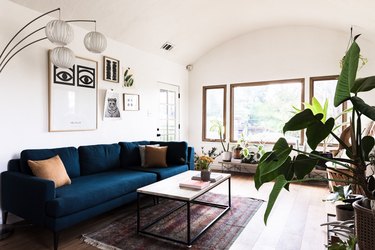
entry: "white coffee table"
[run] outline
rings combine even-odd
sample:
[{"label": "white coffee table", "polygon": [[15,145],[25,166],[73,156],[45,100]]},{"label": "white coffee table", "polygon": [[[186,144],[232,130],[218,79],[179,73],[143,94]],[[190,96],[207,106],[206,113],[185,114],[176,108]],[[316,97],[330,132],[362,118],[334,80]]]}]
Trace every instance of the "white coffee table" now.
[{"label": "white coffee table", "polygon": [[[185,244],[189,246],[201,235],[230,209],[231,205],[231,175],[229,174],[221,173],[224,177],[201,190],[197,190],[182,188],[179,187],[179,183],[186,180],[199,173],[199,171],[193,171],[191,170],[174,176],[149,185],[141,188],[137,189],[137,232],[141,234],[148,235],[179,243]],[[150,227],[172,213],[186,206],[187,206],[187,241],[183,241],[146,231],[146,229]],[[140,202],[141,195],[152,196],[158,199],[163,198],[180,201],[183,201],[182,205],[165,214],[162,215],[155,220],[142,227],[140,224],[141,212],[142,208]],[[192,204],[199,204],[223,209],[224,210],[196,235],[192,236],[191,233],[191,221],[190,210]],[[201,201],[195,200],[215,187],[226,181],[228,182],[228,204],[226,205]]]}]

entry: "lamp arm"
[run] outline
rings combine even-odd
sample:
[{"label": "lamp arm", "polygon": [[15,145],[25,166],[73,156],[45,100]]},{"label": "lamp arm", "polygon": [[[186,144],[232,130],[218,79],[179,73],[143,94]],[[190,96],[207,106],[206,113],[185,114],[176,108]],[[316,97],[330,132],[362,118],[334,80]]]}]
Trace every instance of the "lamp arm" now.
[{"label": "lamp arm", "polygon": [[5,63],[0,69],[0,74],[4,68],[13,57],[22,50],[27,47],[33,44],[46,39],[48,38],[46,37],[42,38],[41,38],[27,44],[18,50],[9,58],[8,59]]},{"label": "lamp arm", "polygon": [[32,32],[19,41],[18,43],[13,46],[5,56],[1,62],[0,63],[0,68],[1,66],[12,51],[21,43],[29,37],[39,31],[45,28],[45,27],[46,26],[42,27]]},{"label": "lamp arm", "polygon": [[39,19],[44,16],[56,11],[60,11],[60,8],[55,8],[57,9],[54,9],[43,14],[37,17],[28,23],[19,30],[11,39],[5,47],[0,55],[0,59],[2,57],[6,50],[14,39],[17,37],[19,33],[23,31],[25,28],[35,21]]}]

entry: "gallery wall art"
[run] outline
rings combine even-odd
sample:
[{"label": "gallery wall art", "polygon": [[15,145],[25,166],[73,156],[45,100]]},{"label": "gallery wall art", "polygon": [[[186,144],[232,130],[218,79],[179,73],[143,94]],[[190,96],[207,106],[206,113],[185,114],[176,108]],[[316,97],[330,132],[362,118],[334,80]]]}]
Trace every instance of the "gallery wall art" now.
[{"label": "gallery wall art", "polygon": [[111,90],[107,90],[106,93],[104,103],[104,110],[103,115],[104,113],[103,120],[119,120],[121,119],[120,104],[120,94]]},{"label": "gallery wall art", "polygon": [[105,56],[103,58],[103,80],[112,82],[119,83],[119,73],[120,61],[116,59]]},{"label": "gallery wall art", "polygon": [[138,111],[139,109],[139,95],[137,94],[128,94],[124,93],[123,96],[123,101],[124,107],[122,108],[126,111]]},{"label": "gallery wall art", "polygon": [[60,68],[49,62],[49,132],[72,131],[93,130],[97,129],[97,68],[98,66],[96,61],[91,60],[79,57],[76,57],[76,61],[72,68],[66,69]]}]

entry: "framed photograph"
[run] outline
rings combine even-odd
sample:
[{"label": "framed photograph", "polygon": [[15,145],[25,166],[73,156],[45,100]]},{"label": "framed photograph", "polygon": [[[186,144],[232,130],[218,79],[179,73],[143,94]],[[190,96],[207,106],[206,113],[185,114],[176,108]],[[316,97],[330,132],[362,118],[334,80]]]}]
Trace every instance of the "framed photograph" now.
[{"label": "framed photograph", "polygon": [[116,59],[105,56],[103,58],[103,80],[113,82],[119,83],[119,73],[120,61]]},{"label": "framed photograph", "polygon": [[97,62],[95,61],[79,57],[76,57],[76,61],[72,68],[68,69],[60,68],[49,62],[49,84],[49,132],[75,131],[92,130],[97,130]]},{"label": "framed photograph", "polygon": [[128,94],[124,93],[123,96],[123,105],[125,106],[122,108],[126,111],[138,111],[139,109],[139,95],[137,94]]},{"label": "framed photograph", "polygon": [[104,110],[103,114],[104,114],[103,120],[119,120],[121,119],[120,104],[120,94],[111,90],[107,90],[106,92],[104,104]]}]

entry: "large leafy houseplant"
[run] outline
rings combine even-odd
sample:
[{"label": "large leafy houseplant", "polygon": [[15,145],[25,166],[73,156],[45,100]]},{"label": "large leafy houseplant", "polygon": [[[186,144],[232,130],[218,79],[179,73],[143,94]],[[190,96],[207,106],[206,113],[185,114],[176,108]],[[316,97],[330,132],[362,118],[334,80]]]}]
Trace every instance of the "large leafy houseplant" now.
[{"label": "large leafy houseplant", "polygon": [[[375,182],[373,177],[366,177],[366,169],[370,163],[369,155],[375,143],[373,136],[362,136],[362,117],[365,116],[375,121],[375,107],[368,105],[365,101],[358,97],[358,92],[370,91],[375,88],[375,76],[357,79],[356,77],[360,55],[360,49],[356,41],[357,37],[356,35],[343,60],[342,70],[339,77],[335,93],[334,102],[335,108],[347,101],[351,102],[353,107],[350,119],[350,135],[351,143],[346,143],[332,132],[335,126],[334,118],[329,118],[322,122],[323,114],[320,113],[314,114],[310,108],[294,115],[283,127],[283,132],[296,131],[306,129],[306,134],[307,142],[312,152],[302,151],[288,144],[285,138],[280,138],[275,144],[272,151],[266,152],[260,160],[254,179],[257,190],[265,183],[275,181],[274,185],[270,195],[264,217],[265,224],[267,219],[278,196],[282,189],[289,190],[289,183],[304,182],[312,179],[306,177],[314,168],[318,160],[325,160],[331,162],[340,168],[330,167],[326,167],[348,178],[345,180],[339,180],[349,184],[356,185],[361,189],[366,197],[371,200],[375,200]],[[318,154],[315,150],[320,143],[330,135],[333,136],[338,143],[343,147],[349,158],[325,158]]]}]

